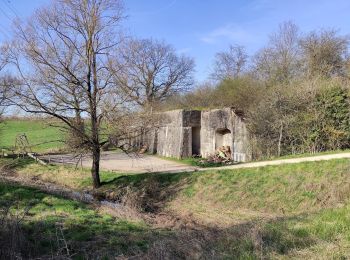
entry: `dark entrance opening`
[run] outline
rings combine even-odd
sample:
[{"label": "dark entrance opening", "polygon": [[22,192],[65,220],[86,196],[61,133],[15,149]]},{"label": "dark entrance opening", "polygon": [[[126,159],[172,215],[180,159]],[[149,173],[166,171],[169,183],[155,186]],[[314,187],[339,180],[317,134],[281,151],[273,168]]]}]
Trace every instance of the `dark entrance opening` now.
[{"label": "dark entrance opening", "polygon": [[217,149],[223,146],[230,146],[231,149],[232,147],[232,140],[231,131],[228,129],[219,129],[216,131],[215,140],[215,149]]},{"label": "dark entrance opening", "polygon": [[192,155],[200,155],[200,127],[192,127]]}]

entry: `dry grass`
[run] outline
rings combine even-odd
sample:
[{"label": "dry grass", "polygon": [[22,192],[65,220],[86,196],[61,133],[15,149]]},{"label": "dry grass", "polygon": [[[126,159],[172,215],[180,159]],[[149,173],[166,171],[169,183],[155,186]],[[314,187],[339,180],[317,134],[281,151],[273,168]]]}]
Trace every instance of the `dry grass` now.
[{"label": "dry grass", "polygon": [[284,216],[315,212],[327,208],[340,207],[348,203],[350,196],[350,160],[343,159],[320,162],[311,162],[294,165],[271,166],[251,169],[227,170],[212,171],[193,175],[186,178],[192,178],[188,185],[168,204],[168,208],[174,211],[191,212],[203,221],[215,222],[228,224],[239,221],[253,220],[257,218]]},{"label": "dry grass", "polygon": [[[24,178],[30,180],[34,182],[38,180],[49,183],[60,185],[64,187],[73,189],[78,190],[88,190],[92,188],[91,174],[89,169],[71,166],[53,165],[49,165],[45,166],[35,163],[33,159],[0,159],[0,170],[4,173],[8,173],[10,172],[15,175],[19,178]],[[102,182],[108,182],[122,175],[115,172],[104,171],[100,171]]]}]

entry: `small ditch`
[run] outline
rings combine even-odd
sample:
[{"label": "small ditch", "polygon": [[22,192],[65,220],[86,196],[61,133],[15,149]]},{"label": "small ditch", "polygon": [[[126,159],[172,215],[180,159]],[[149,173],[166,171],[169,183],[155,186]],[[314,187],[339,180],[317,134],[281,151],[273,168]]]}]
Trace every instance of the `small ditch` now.
[{"label": "small ditch", "polygon": [[107,210],[108,213],[118,218],[125,218],[132,219],[137,221],[142,220],[154,227],[167,228],[173,229],[174,228],[180,228],[182,229],[194,226],[195,221],[192,219],[182,219],[170,212],[159,212],[155,213],[147,212],[141,212],[134,208],[123,204],[117,201],[108,200],[105,196],[100,196],[99,192],[93,195],[93,191],[79,191],[73,190],[51,183],[47,183],[37,179],[20,178],[9,173],[9,174],[2,172],[0,175],[0,182],[32,188],[51,195],[58,196],[87,204],[92,206],[97,209]]},{"label": "small ditch", "polygon": [[51,195],[60,196],[64,198],[69,199],[88,204],[91,204],[95,206],[102,206],[107,207],[111,209],[116,209],[120,210],[126,207],[120,203],[116,202],[109,201],[104,199],[99,200],[94,195],[87,191],[74,191],[51,183],[47,183],[37,180],[18,179],[17,177],[8,176],[0,173],[0,181],[6,183],[17,185],[28,186],[26,187],[34,188]]}]

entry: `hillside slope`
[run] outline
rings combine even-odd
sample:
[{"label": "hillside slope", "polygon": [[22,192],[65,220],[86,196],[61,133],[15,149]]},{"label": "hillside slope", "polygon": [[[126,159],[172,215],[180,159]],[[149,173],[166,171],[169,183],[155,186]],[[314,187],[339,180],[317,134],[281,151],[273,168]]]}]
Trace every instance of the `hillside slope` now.
[{"label": "hillside slope", "polygon": [[15,146],[16,139],[17,135],[22,134],[26,134],[30,145],[31,145],[34,152],[45,152],[56,151],[63,147],[64,134],[56,127],[50,126],[48,121],[41,119],[9,119],[1,122],[0,127],[0,148],[5,149],[9,149]]},{"label": "hillside slope", "polygon": [[[108,172],[102,172],[103,187],[96,191],[90,190],[91,183],[88,170],[83,169],[77,170],[72,167],[38,165],[29,160],[24,161],[4,159],[0,161],[3,174],[8,171],[12,178],[34,183],[41,181],[45,183],[53,183],[76,190],[89,190],[98,198],[118,203],[131,207],[152,220],[149,224],[159,232],[164,232],[164,228],[170,232],[168,236],[156,239],[151,251],[152,255],[159,254],[172,259],[190,255],[195,258],[238,259],[246,259],[265,258],[270,259],[299,258],[322,259],[350,257],[350,159],[343,159],[242,169],[223,170],[219,169],[193,173],[127,174]],[[162,248],[168,250],[159,252]]]}]

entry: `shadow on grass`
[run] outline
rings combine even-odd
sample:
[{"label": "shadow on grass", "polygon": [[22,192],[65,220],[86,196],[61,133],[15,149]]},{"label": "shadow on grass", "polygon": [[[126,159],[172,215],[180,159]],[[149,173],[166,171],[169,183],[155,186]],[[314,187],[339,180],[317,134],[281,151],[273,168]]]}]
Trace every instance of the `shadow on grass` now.
[{"label": "shadow on grass", "polygon": [[[87,205],[75,201],[67,200],[57,196],[49,195],[32,188],[0,184],[0,222],[3,222],[0,228],[0,259],[11,256],[19,255],[26,259],[32,259],[37,257],[50,258],[59,255],[68,257],[74,254],[74,258],[81,259],[100,259],[105,256],[116,256],[124,254],[136,255],[146,250],[149,237],[148,227],[144,224],[125,221],[117,219],[109,215],[101,215]],[[14,249],[18,252],[10,252]]]},{"label": "shadow on grass", "polygon": [[0,159],[0,169],[4,171],[12,171],[25,168],[27,166],[31,164],[35,163],[35,160],[29,157],[21,158],[16,157],[18,156],[14,156],[12,157],[8,157],[5,159]]},{"label": "shadow on grass", "polygon": [[156,213],[162,210],[169,201],[178,193],[190,187],[195,181],[198,175],[195,173],[144,173],[140,174],[134,174],[118,176],[108,181],[103,182],[103,186],[99,189],[99,193],[107,199],[128,205],[128,206],[135,207],[139,210],[146,212]]}]

